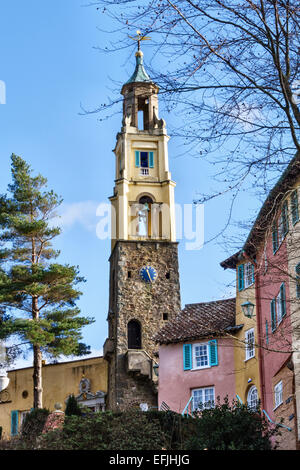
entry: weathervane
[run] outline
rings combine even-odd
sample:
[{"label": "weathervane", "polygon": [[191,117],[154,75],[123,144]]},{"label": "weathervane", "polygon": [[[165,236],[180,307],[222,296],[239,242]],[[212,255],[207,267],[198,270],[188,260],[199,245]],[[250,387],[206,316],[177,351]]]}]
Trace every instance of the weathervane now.
[{"label": "weathervane", "polygon": [[134,37],[129,36],[129,38],[138,42],[138,51],[140,51],[140,42],[146,40],[150,40],[151,38],[144,35],[143,36],[140,30],[138,30],[136,31],[137,35],[138,36]]}]

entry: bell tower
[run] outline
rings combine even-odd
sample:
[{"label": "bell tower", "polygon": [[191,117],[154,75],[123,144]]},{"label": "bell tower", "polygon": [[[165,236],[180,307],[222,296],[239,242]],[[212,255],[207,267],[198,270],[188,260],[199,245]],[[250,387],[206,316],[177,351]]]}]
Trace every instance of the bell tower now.
[{"label": "bell tower", "polygon": [[171,178],[168,159],[168,137],[164,120],[158,118],[158,87],[149,77],[144,68],[142,50],[137,50],[136,55],[136,65],[133,75],[123,86],[121,92],[123,96],[123,117],[121,130],[117,135],[115,150],[115,184],[113,194],[110,198],[112,211],[112,237],[110,263],[110,282],[108,324],[108,337],[104,345],[104,357],[109,361],[109,374],[107,403],[108,409],[125,409],[131,406],[141,405],[145,408],[157,405],[157,388],[159,359],[157,354],[158,348],[153,339],[156,333],[160,329],[180,311],[180,292],[178,262],[178,245],[176,241],[174,192],[175,184]]}]

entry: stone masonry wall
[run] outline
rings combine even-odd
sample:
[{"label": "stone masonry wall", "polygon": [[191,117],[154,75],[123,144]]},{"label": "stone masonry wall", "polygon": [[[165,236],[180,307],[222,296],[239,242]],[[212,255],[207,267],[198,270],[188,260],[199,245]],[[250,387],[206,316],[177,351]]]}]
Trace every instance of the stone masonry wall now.
[{"label": "stone masonry wall", "polygon": [[274,391],[274,387],[278,382],[282,381],[283,387],[283,403],[277,407],[274,412],[275,414],[275,422],[279,424],[283,418],[283,424],[292,429],[290,431],[280,426],[280,436],[276,438],[279,450],[297,450],[297,421],[295,405],[294,386],[294,372],[287,367],[283,367],[272,380],[272,388]]},{"label": "stone masonry wall", "polygon": [[[114,351],[110,357],[109,376],[108,407],[126,408],[133,402],[147,403],[153,406],[157,405],[157,397],[150,380],[127,373],[126,368],[126,354],[128,350],[127,326],[129,321],[134,319],[140,322],[142,329],[142,348],[153,358],[157,360],[158,345],[154,342],[153,338],[157,331],[164,326],[166,322],[175,317],[181,309],[178,261],[178,250],[177,243],[168,242],[146,241],[141,242],[119,241],[113,250],[110,261],[110,288],[109,337],[114,341]],[[146,283],[140,278],[140,269],[148,264],[155,268],[158,274],[156,281],[152,284]]]}]

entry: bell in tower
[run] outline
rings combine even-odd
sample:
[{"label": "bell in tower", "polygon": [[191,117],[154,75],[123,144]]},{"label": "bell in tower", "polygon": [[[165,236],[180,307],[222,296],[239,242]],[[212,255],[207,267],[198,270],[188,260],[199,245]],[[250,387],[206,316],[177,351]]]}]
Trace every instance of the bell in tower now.
[{"label": "bell in tower", "polygon": [[145,70],[143,64],[143,52],[139,49],[136,53],[136,67],[132,76],[122,87],[121,93],[124,97],[123,108],[123,126],[128,127],[133,127],[142,130],[148,131],[157,128],[161,128],[165,125],[164,121],[158,119],[158,96],[157,96],[159,89],[156,84],[152,82]]},{"label": "bell in tower", "polygon": [[158,87],[149,77],[143,65],[143,53],[139,49],[136,54],[136,66],[132,76],[123,86],[121,92],[123,96],[123,120],[121,130],[117,135],[115,150],[115,186],[111,197],[113,233],[110,260],[110,281],[108,323],[108,337],[104,345],[104,356],[109,362],[107,406],[110,409],[125,409],[143,404],[143,408],[157,406],[157,390],[158,378],[155,372],[159,363],[158,348],[153,339],[157,331],[163,327],[167,321],[175,317],[181,309],[178,262],[178,245],[176,241],[175,218],[174,184],[169,170],[168,151],[168,137],[164,119],[158,118]]}]

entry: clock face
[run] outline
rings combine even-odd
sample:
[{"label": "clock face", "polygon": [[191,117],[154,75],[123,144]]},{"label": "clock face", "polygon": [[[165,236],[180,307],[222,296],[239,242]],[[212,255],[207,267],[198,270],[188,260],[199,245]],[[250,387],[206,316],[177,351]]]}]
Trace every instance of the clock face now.
[{"label": "clock face", "polygon": [[141,268],[140,273],[141,279],[145,282],[149,283],[153,283],[156,279],[157,277],[157,273],[155,269],[151,266],[143,266],[145,267]]}]

